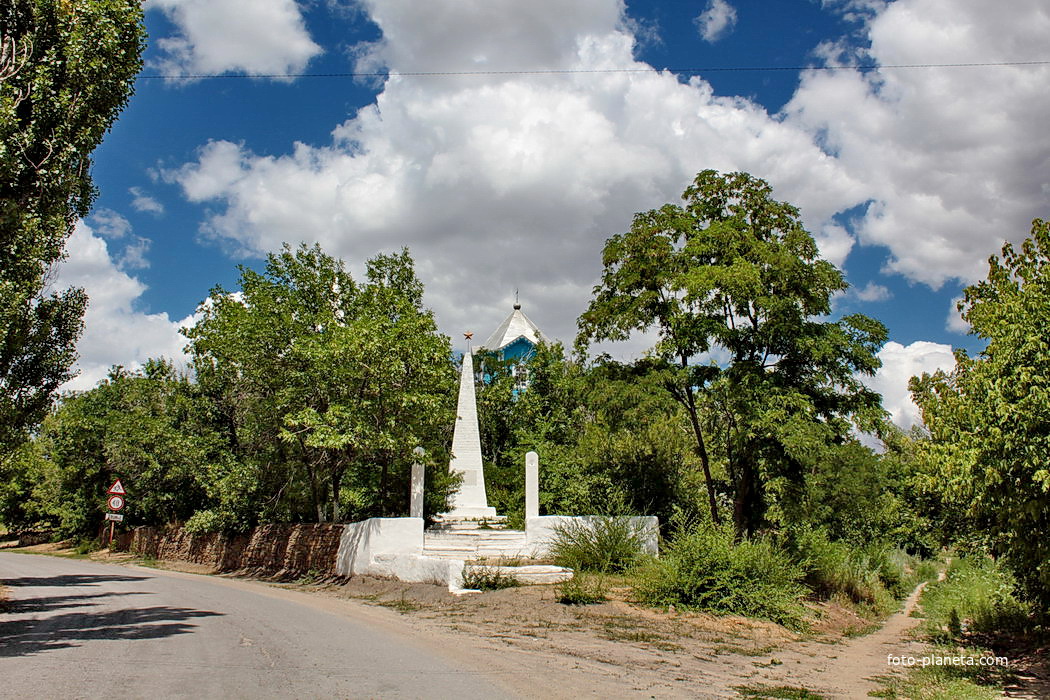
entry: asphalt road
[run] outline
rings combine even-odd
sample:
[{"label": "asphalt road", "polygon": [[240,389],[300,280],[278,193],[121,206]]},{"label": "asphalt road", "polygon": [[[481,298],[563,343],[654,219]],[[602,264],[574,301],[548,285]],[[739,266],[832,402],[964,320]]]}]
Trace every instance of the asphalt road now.
[{"label": "asphalt road", "polygon": [[325,610],[307,596],[258,585],[176,573],[43,556],[0,552],[0,581],[9,588],[9,610],[0,615],[0,698],[403,698],[495,698],[512,696],[496,676],[482,668],[470,669],[449,650],[419,639],[370,611],[342,601],[329,601]]}]

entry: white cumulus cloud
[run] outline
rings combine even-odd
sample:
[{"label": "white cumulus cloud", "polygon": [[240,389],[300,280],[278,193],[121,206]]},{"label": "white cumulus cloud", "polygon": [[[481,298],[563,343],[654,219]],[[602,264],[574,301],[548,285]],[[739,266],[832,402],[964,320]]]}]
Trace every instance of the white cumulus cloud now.
[{"label": "white cumulus cloud", "polygon": [[700,35],[707,42],[714,43],[731,31],[737,20],[736,9],[725,0],[709,0],[706,9],[695,20]]},{"label": "white cumulus cloud", "polygon": [[957,305],[964,299],[960,296],[952,299],[950,303],[945,326],[946,330],[952,332],[965,334],[970,332],[971,326],[963,319]]},{"label": "white cumulus cloud", "polygon": [[[998,65],[963,67],[890,68],[862,74],[854,71],[811,71],[804,74],[801,86],[786,109],[788,122],[812,132],[848,175],[863,182],[870,204],[854,227],[862,243],[884,245],[892,252],[887,269],[936,288],[951,278],[973,281],[982,277],[988,255],[998,251],[1004,239],[1019,240],[1027,234],[1031,220],[1050,211],[1050,132],[1045,125],[1050,108],[1050,65]],[[1042,0],[1016,0],[1008,9],[982,0],[898,0],[892,3],[844,2],[832,3],[869,12],[867,58],[882,66],[1039,61],[1046,59],[1046,37],[1050,32],[1050,6]],[[838,56],[840,46],[823,46],[822,55]]]},{"label": "white cumulus cloud", "polygon": [[203,146],[196,161],[166,173],[166,179],[180,184],[186,197],[216,210],[204,223],[205,233],[246,252],[271,251],[287,240],[319,241],[328,251],[359,263],[377,252],[409,244],[444,330],[492,330],[509,310],[517,287],[526,311],[550,336],[570,340],[599,273],[601,248],[606,238],[629,227],[632,213],[675,201],[698,169],[745,170],[770,180],[778,197],[796,203],[832,260],[841,265],[852,243],[848,233],[827,223],[837,210],[863,201],[862,189],[802,129],[783,123],[746,99],[720,97],[699,77],[684,83],[633,59],[634,41],[616,0],[588,0],[567,6],[555,0],[430,3],[390,0],[364,3],[384,35],[361,60],[399,71],[430,69],[628,69],[641,72],[543,75],[447,76],[437,80],[390,76],[374,104],[334,127],[330,144],[297,144],[284,155],[258,155],[242,144],[216,140]]},{"label": "white cumulus cloud", "polygon": [[155,63],[155,68],[168,75],[177,76],[239,72],[255,75],[296,73],[304,70],[310,59],[322,52],[307,31],[299,6],[294,0],[147,0],[144,8],[159,10],[178,28],[178,34],[156,40],[163,56]]},{"label": "white cumulus cloud", "polygon": [[855,290],[854,295],[858,300],[866,302],[875,302],[888,300],[893,296],[888,288],[882,285],[877,284],[873,282],[869,282],[865,287]]},{"label": "white cumulus cloud", "polygon": [[932,373],[938,369],[951,370],[956,365],[951,346],[925,341],[916,341],[906,346],[891,340],[877,354],[883,365],[873,377],[866,377],[862,380],[872,389],[882,394],[884,407],[898,426],[906,430],[915,424],[922,424],[919,411],[912,400],[907,386],[911,377],[920,375],[925,372]]},{"label": "white cumulus cloud", "polygon": [[174,323],[165,313],[147,314],[134,310],[134,303],[147,289],[142,282],[123,271],[112,259],[106,241],[84,222],[78,222],[65,247],[69,257],[60,264],[54,286],[58,289],[82,286],[90,299],[84,319],[85,330],[78,344],[79,359],[76,365],[79,375],[63,386],[63,390],[87,390],[105,377],[112,365],[120,364],[130,369],[139,368],[148,358],[167,357],[180,366],[185,366],[186,358],[181,349],[187,341],[178,332],[179,327],[190,323],[190,318]]}]

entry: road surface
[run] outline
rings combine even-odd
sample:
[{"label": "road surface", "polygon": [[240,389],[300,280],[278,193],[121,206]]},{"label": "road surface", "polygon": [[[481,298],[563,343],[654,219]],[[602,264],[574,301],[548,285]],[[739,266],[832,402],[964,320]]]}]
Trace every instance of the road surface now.
[{"label": "road surface", "polygon": [[241,581],[0,551],[0,582],[9,587],[9,610],[0,615],[0,698],[171,698],[489,698],[514,697],[496,673],[455,657],[453,649],[415,638],[382,611]]}]

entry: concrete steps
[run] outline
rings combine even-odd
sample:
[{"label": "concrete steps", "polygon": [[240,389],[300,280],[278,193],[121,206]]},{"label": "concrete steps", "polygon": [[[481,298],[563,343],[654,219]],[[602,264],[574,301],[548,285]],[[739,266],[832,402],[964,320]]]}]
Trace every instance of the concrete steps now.
[{"label": "concrete steps", "polygon": [[434,516],[434,523],[428,528],[432,531],[462,531],[485,530],[503,530],[507,528],[507,516],[470,517],[456,516],[444,514]]},{"label": "concrete steps", "polygon": [[427,556],[451,559],[470,560],[482,558],[528,558],[532,555],[527,545],[526,535],[525,531],[475,529],[473,530],[429,530],[424,533],[423,555]]}]

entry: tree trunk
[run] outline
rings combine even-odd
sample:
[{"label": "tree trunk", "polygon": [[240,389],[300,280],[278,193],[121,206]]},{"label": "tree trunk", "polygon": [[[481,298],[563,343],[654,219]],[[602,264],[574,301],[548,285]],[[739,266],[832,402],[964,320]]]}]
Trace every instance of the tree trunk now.
[{"label": "tree trunk", "polygon": [[317,522],[321,523],[325,522],[324,513],[324,499],[322,495],[319,491],[318,479],[315,466],[310,458],[309,449],[300,435],[298,437],[301,453],[302,462],[307,472],[310,488],[311,498],[317,518]]},{"label": "tree trunk", "polygon": [[736,534],[738,539],[753,535],[756,531],[759,524],[761,505],[759,496],[758,481],[753,461],[747,456],[739,462],[736,469],[737,477],[735,481],[734,506],[733,515]]},{"label": "tree trunk", "polygon": [[316,472],[312,464],[307,459],[306,466],[310,483],[311,495],[318,523],[325,522],[324,513],[324,506],[322,498],[319,491]]},{"label": "tree trunk", "polygon": [[716,501],[713,480],[711,475],[709,458],[698,417],[692,386],[686,385],[687,408],[697,445],[697,453],[700,458],[705,480],[712,522],[718,526],[721,522]]}]

